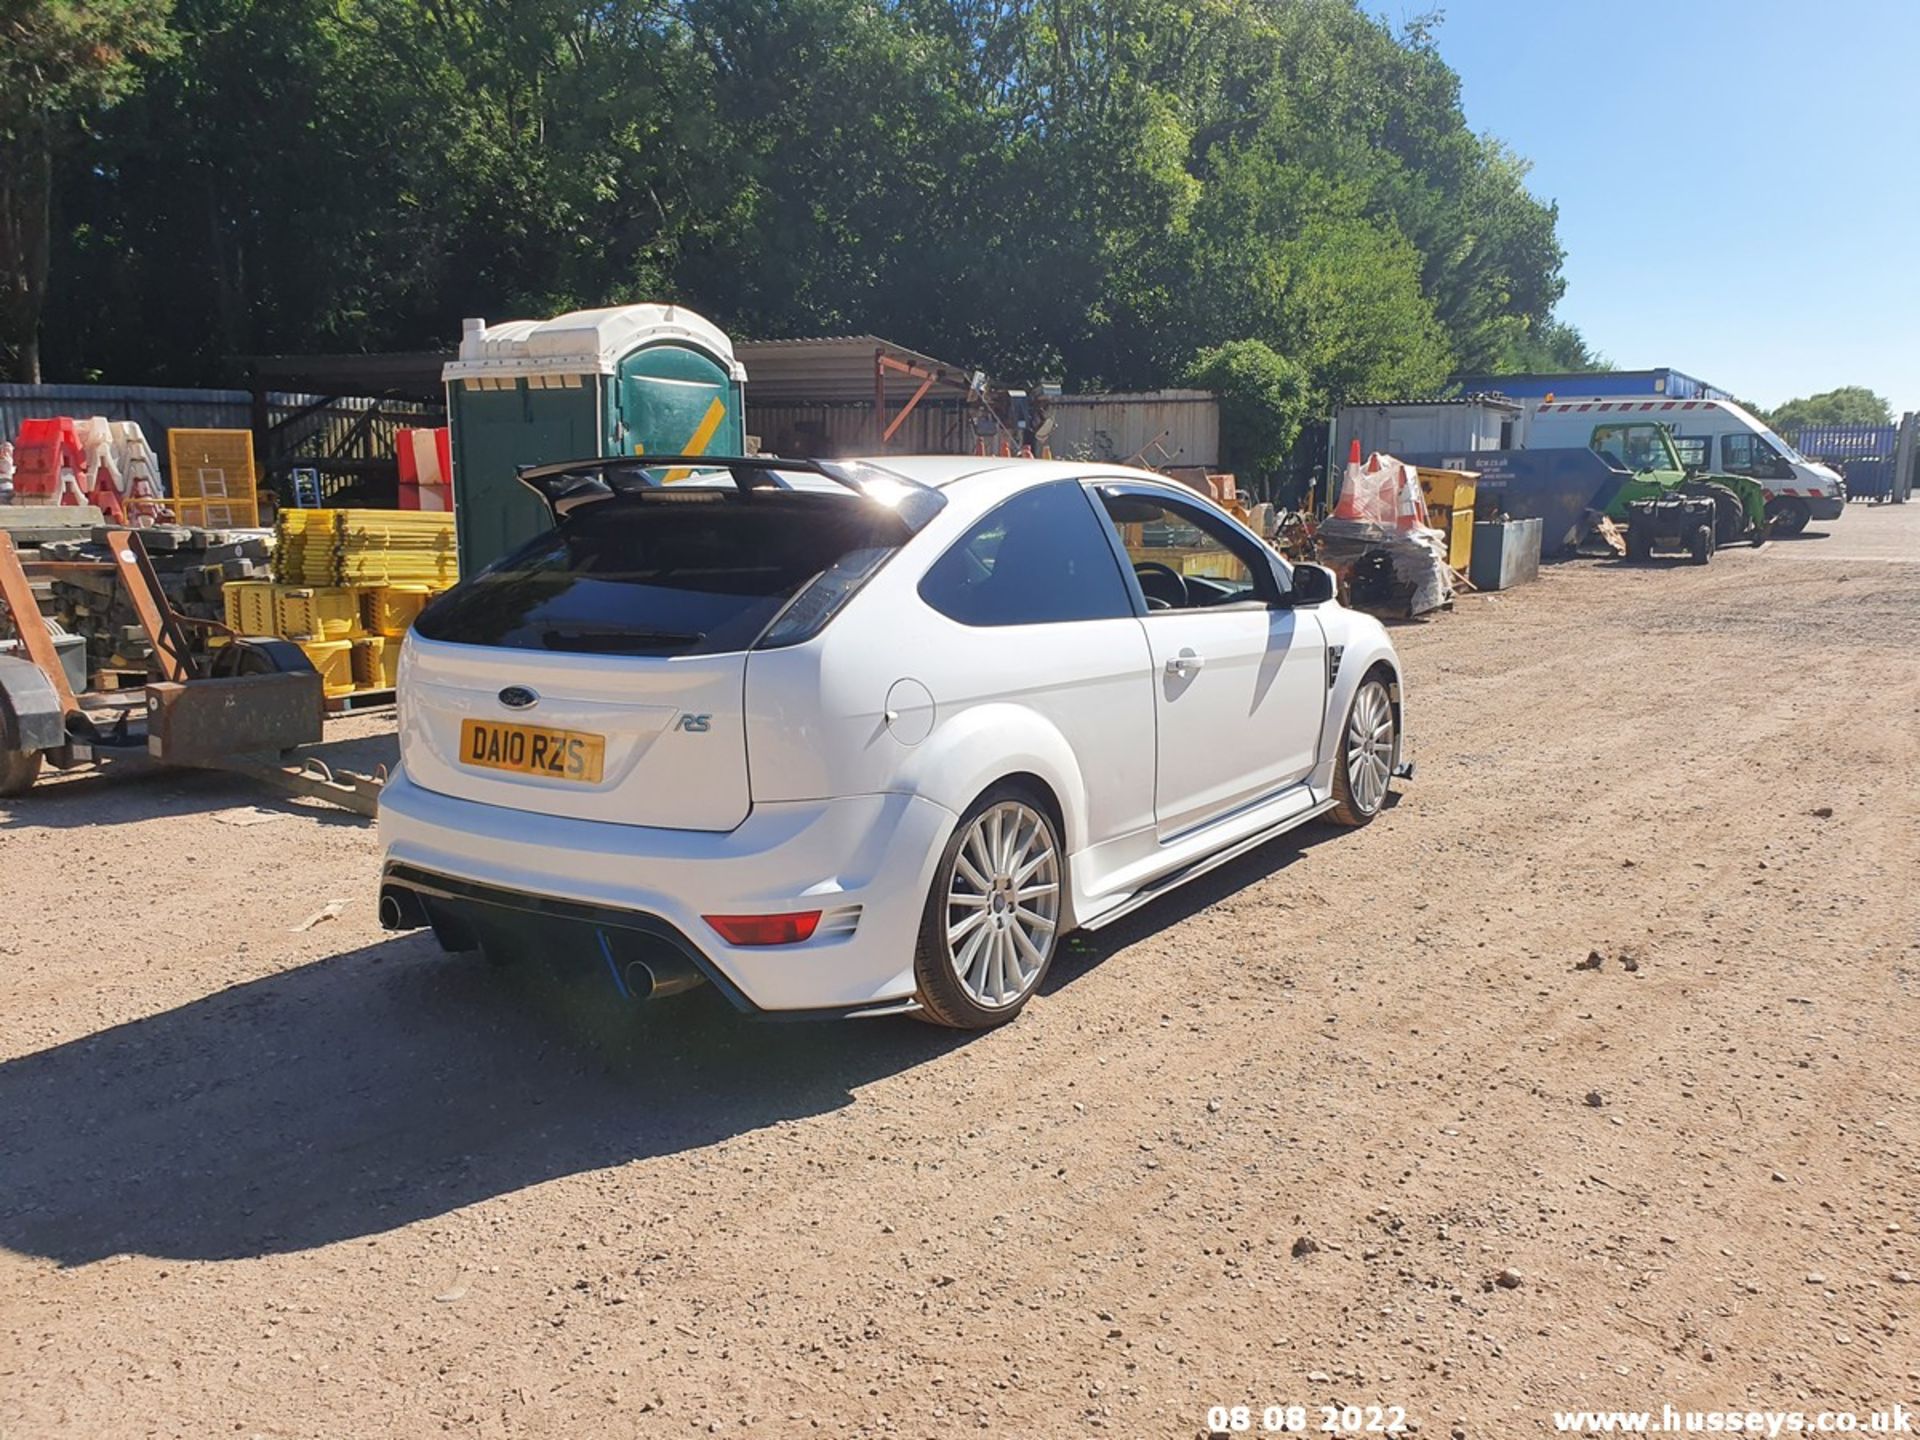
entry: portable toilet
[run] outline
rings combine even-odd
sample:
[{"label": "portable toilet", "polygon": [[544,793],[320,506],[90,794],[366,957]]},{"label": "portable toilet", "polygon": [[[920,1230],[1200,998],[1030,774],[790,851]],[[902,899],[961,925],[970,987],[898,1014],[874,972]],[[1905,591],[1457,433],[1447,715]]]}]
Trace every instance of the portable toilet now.
[{"label": "portable toilet", "polygon": [[542,321],[465,321],[458,356],[444,366],[454,477],[454,507],[461,573],[469,576],[547,528],[545,506],[515,479],[519,467],[581,458],[640,453],[739,455],[744,451],[744,370],[724,332],[683,306],[640,304],[572,312]]}]

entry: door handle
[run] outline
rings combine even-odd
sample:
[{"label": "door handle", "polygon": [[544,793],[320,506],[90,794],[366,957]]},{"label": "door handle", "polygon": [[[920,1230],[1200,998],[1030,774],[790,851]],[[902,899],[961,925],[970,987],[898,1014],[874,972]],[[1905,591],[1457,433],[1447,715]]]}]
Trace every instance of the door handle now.
[{"label": "door handle", "polygon": [[1204,657],[1189,649],[1182,652],[1166,661],[1165,668],[1166,675],[1172,678],[1184,678],[1199,671],[1204,665]]}]

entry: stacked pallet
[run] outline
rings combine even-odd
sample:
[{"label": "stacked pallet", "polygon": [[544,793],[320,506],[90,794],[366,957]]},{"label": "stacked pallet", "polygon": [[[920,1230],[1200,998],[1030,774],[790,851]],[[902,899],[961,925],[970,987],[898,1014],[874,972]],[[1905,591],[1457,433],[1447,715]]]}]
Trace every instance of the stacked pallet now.
[{"label": "stacked pallet", "polygon": [[225,587],[226,622],[244,634],[278,636],[298,643],[321,675],[327,694],[338,697],[393,688],[402,637],[429,598],[456,580],[452,515],[357,509],[289,509],[279,513],[272,580],[243,580]]},{"label": "stacked pallet", "polygon": [[[86,638],[89,681],[98,688],[128,688],[158,677],[152,649],[117,575],[111,571],[66,571],[37,583],[46,586],[48,604],[43,607],[67,632]],[[252,581],[267,574],[270,540],[263,532],[208,530],[191,527],[155,526],[139,531],[170,609],[189,618],[224,620],[226,585]],[[37,550],[45,560],[110,561],[106,527],[97,527],[84,539],[43,541]],[[211,633],[200,627],[188,626],[185,635],[201,656]]]},{"label": "stacked pallet", "polygon": [[424,584],[433,589],[446,588],[458,578],[452,514],[364,509],[325,510],[289,510],[281,513],[275,577],[283,583],[314,585],[375,586],[397,584]]},{"label": "stacked pallet", "polygon": [[335,697],[393,688],[401,643],[408,629],[433,592],[423,584],[367,587],[285,585],[268,581],[241,581],[225,586],[226,624],[248,636],[277,636],[297,643],[320,674],[327,694]]}]

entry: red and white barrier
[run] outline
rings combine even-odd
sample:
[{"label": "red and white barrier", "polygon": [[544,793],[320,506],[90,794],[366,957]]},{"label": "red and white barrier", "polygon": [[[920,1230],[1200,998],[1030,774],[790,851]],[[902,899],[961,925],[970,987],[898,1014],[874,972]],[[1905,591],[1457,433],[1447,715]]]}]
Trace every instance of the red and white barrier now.
[{"label": "red and white barrier", "polygon": [[446,427],[431,428],[402,428],[395,431],[396,457],[399,469],[399,500],[401,510],[444,512],[453,508],[450,432]]}]

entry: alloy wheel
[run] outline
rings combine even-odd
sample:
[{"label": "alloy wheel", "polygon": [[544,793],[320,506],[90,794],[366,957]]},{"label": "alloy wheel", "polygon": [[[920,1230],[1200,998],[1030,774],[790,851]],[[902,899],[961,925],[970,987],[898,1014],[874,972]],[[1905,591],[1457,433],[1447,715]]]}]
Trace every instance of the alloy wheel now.
[{"label": "alloy wheel", "polygon": [[1392,773],[1396,747],[1395,724],[1390,701],[1385,686],[1375,679],[1362,686],[1353,703],[1349,721],[1345,761],[1349,786],[1355,804],[1368,815],[1376,812],[1384,801]]},{"label": "alloy wheel", "polygon": [[946,944],[954,974],[968,997],[983,1008],[1002,1009],[1023,999],[1042,975],[1057,939],[1060,910],[1061,862],[1051,827],[1036,809],[1017,800],[1007,800],[990,806],[974,819],[954,856],[946,901]]}]

